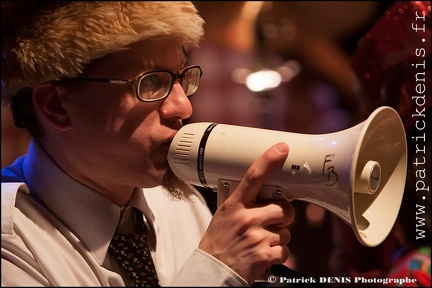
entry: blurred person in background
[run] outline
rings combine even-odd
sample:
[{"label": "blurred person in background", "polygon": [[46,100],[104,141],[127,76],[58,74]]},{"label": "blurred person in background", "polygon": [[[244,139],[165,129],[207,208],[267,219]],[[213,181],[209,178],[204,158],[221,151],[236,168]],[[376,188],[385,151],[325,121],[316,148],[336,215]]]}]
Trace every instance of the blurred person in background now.
[{"label": "blurred person in background", "polygon": [[[408,279],[416,281],[400,285],[392,283],[387,286],[430,287],[431,283],[431,214],[430,179],[431,139],[430,135],[431,113],[431,77],[430,60],[431,6],[430,1],[401,1],[393,4],[376,22],[359,42],[352,59],[352,66],[361,84],[360,92],[369,113],[378,107],[384,105],[394,107],[401,116],[405,129],[408,148],[408,169],[404,195],[397,220],[387,239],[377,247],[367,248],[359,245],[349,229],[338,219],[334,218],[334,249],[330,264],[335,275],[348,275],[354,277]],[[416,31],[413,27],[422,28]]]}]

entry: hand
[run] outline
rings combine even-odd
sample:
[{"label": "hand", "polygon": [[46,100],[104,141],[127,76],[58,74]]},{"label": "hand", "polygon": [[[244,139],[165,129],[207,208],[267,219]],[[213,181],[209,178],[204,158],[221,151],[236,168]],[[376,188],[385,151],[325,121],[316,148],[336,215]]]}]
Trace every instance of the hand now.
[{"label": "hand", "polygon": [[289,257],[289,250],[287,245],[292,237],[287,227],[293,220],[294,212],[292,204],[285,200],[268,203],[257,203],[256,198],[261,186],[276,167],[281,165],[288,155],[288,146],[284,143],[280,143],[273,146],[263,153],[250,167],[235,191],[221,205],[216,212],[206,232],[199,245],[199,249],[205,251],[230,267],[251,284],[264,273],[267,268],[274,264],[284,263]]}]

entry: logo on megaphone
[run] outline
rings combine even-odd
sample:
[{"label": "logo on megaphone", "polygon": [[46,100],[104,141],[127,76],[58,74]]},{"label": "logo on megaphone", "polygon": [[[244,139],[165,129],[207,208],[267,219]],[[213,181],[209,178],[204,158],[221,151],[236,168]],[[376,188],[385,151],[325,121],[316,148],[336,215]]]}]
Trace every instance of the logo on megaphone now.
[{"label": "logo on megaphone", "polygon": [[351,226],[359,241],[366,246],[376,246],[386,238],[393,226],[399,211],[403,195],[407,170],[407,145],[403,124],[397,112],[391,107],[384,106],[375,110],[364,122],[343,131],[326,134],[303,134],[231,125],[203,122],[188,124],[181,128],[172,141],[168,155],[168,161],[171,168],[178,177],[194,185],[209,187],[217,191],[219,204],[226,199],[239,183],[247,170],[258,157],[267,149],[278,142],[286,142],[290,148],[289,154],[285,162],[268,179],[259,193],[259,201],[269,201],[282,198],[298,199],[316,204],[335,214]]}]

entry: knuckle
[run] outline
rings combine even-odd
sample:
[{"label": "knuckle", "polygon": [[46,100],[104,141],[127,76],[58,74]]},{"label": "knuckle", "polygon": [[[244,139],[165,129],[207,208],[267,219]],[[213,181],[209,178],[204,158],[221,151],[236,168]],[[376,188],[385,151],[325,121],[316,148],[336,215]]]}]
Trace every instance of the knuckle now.
[{"label": "knuckle", "polygon": [[250,238],[252,239],[256,239],[261,235],[258,233],[254,233],[255,229],[252,229],[252,227],[257,225],[258,221],[257,217],[253,214],[249,213],[239,213],[238,218],[239,230],[239,234],[246,235]]},{"label": "knuckle", "polygon": [[273,258],[269,262],[270,265],[274,264],[278,264],[283,263],[288,259],[290,255],[290,251],[287,245],[279,245],[280,249],[278,253],[275,255],[273,255]]},{"label": "knuckle", "polygon": [[244,178],[248,184],[249,184],[253,183],[256,179],[260,177],[261,173],[254,167],[252,165],[247,171],[244,177]]},{"label": "knuckle", "polygon": [[258,251],[257,251],[254,256],[255,262],[258,265],[264,266],[268,266],[272,264],[272,260],[274,257],[274,256],[270,250],[271,249],[262,249]]}]

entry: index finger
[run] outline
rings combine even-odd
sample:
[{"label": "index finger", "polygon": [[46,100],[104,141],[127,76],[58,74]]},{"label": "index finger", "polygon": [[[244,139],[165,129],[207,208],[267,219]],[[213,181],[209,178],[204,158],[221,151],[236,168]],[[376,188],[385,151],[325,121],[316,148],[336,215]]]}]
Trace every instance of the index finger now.
[{"label": "index finger", "polygon": [[268,149],[249,167],[237,188],[231,195],[230,198],[245,204],[250,203],[256,203],[256,199],[261,187],[272,172],[283,163],[288,155],[289,149],[288,145],[284,142],[279,142]]}]

